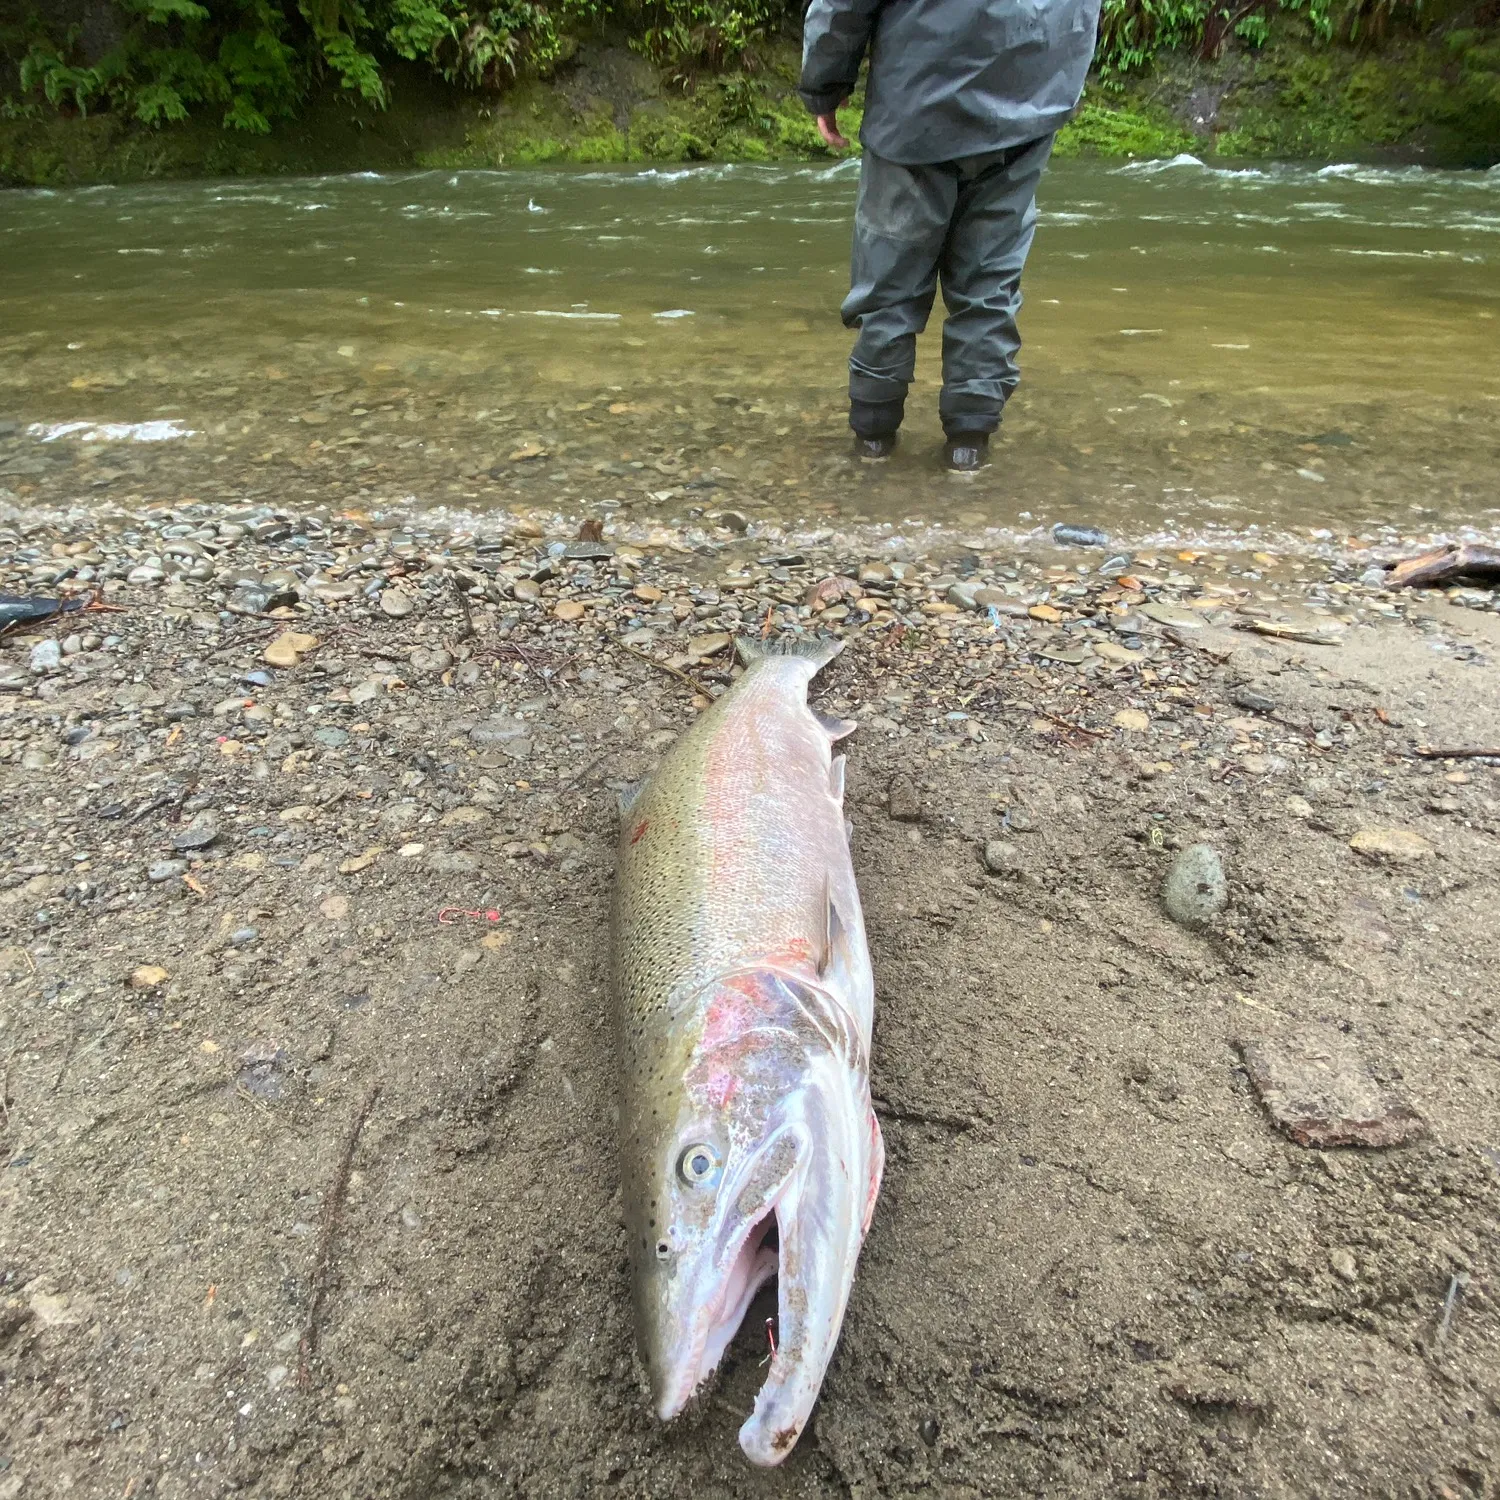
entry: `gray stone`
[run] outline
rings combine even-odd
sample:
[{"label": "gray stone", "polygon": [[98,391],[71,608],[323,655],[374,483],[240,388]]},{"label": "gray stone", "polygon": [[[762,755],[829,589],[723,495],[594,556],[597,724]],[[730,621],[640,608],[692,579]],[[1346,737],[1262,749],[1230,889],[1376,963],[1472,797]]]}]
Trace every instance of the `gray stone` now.
[{"label": "gray stone", "polygon": [[529,729],[523,720],[496,716],[475,725],[469,732],[469,738],[476,746],[487,747],[498,745],[525,737]]},{"label": "gray stone", "polygon": [[268,605],[270,596],[267,592],[257,589],[241,588],[234,591],[230,596],[225,606],[230,613],[245,616],[252,616],[262,614]]},{"label": "gray stone", "polygon": [[1019,851],[1015,845],[1005,839],[991,839],[986,842],[983,849],[983,860],[986,870],[995,875],[1012,875],[1018,872],[1020,867]]},{"label": "gray stone", "polygon": [[33,674],[42,675],[56,671],[60,668],[62,661],[62,647],[58,641],[51,639],[40,642],[31,648],[28,667]]},{"label": "gray stone", "polygon": [[1148,618],[1171,628],[1191,630],[1202,629],[1206,623],[1199,612],[1169,603],[1161,602],[1152,602],[1142,606],[1140,612]]},{"label": "gray stone", "polygon": [[1277,702],[1266,694],[1243,684],[1231,692],[1231,701],[1237,706],[1253,712],[1269,715],[1276,713],[1278,706]]},{"label": "gray stone", "polygon": [[888,802],[890,816],[897,821],[916,822],[921,820],[922,808],[920,796],[914,783],[908,777],[898,776],[892,779],[889,785]]},{"label": "gray stone", "polygon": [[436,873],[455,875],[476,873],[481,867],[480,856],[469,851],[457,850],[433,850],[428,852],[425,861],[427,867]]},{"label": "gray stone", "polygon": [[184,829],[173,836],[172,841],[173,848],[180,852],[184,852],[200,850],[209,847],[218,837],[218,829],[210,822],[201,826]]},{"label": "gray stone", "polygon": [[1227,887],[1221,855],[1212,845],[1200,843],[1185,848],[1174,860],[1163,887],[1163,901],[1168,914],[1181,925],[1190,929],[1198,929],[1209,925],[1227,903]]},{"label": "gray stone", "polygon": [[403,618],[411,614],[414,608],[414,603],[409,595],[391,588],[387,588],[381,592],[379,599],[381,611],[388,617],[396,619]]},{"label": "gray stone", "polygon": [[971,610],[977,608],[977,585],[966,582],[956,582],[949,587],[946,593],[946,601],[962,609]]},{"label": "gray stone", "polygon": [[409,664],[415,672],[424,675],[440,676],[451,668],[454,662],[453,656],[446,649],[418,647],[410,653]]},{"label": "gray stone", "polygon": [[162,883],[186,873],[188,869],[188,861],[181,859],[169,859],[155,862],[147,869],[147,879],[153,883]]}]

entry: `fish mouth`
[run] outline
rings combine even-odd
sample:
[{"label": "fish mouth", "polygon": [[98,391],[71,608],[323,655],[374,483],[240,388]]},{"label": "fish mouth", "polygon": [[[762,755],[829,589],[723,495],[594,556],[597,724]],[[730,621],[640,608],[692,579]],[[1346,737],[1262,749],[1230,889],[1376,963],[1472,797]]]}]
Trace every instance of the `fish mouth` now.
[{"label": "fish mouth", "polygon": [[716,1368],[760,1289],[773,1278],[777,1280],[778,1335],[755,1407],[740,1429],[739,1443],[750,1462],[774,1467],[791,1451],[810,1416],[838,1338],[871,1205],[879,1182],[883,1153],[867,1100],[842,1099],[846,1086],[802,1091],[796,1116],[768,1139],[726,1189],[721,1226],[695,1272],[685,1268],[681,1354],[659,1373],[655,1406],[663,1421],[676,1416]]},{"label": "fish mouth", "polygon": [[[725,1200],[731,1207],[692,1288],[691,1330],[684,1354],[657,1384],[656,1411],[661,1420],[670,1420],[683,1410],[699,1386],[713,1374],[759,1290],[779,1274],[781,1224],[777,1209],[790,1177],[783,1163],[790,1157],[793,1170],[805,1144],[784,1130],[768,1141],[726,1191]],[[774,1186],[755,1180],[769,1175],[779,1179]],[[754,1205],[748,1213],[738,1209],[748,1197]]]}]

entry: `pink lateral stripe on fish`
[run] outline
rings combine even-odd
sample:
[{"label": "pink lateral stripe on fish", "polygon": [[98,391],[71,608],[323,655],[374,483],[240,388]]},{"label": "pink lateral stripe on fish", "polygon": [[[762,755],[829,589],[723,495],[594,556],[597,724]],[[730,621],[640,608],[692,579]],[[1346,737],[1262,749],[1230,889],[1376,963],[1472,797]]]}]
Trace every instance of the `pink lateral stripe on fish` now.
[{"label": "pink lateral stripe on fish", "polygon": [[675,743],[649,780],[622,804],[622,830],[614,905],[612,973],[621,1065],[621,1171],[632,1264],[637,1334],[657,1413],[665,1421],[677,1415],[714,1371],[760,1287],[777,1279],[778,1328],[766,1381],[738,1436],[751,1462],[774,1466],[791,1450],[809,1418],[837,1340],[883,1169],[883,1143],[870,1102],[868,1064],[874,1001],[873,979],[843,813],[843,759],[831,747],[855,726],[815,715],[806,702],[810,680],[842,647],[838,641],[786,638],[764,644],[740,642],[746,673]]}]

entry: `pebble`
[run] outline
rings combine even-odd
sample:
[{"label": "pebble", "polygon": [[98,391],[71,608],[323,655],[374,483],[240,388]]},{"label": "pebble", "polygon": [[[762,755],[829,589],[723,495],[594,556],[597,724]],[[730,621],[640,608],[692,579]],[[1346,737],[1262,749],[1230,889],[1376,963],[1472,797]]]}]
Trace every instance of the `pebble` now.
[{"label": "pebble", "polygon": [[133,970],[128,979],[129,986],[133,989],[143,990],[156,988],[166,983],[170,977],[169,972],[165,968],[154,965],[142,965]]},{"label": "pebble", "polygon": [[469,732],[469,738],[475,744],[482,747],[502,744],[526,736],[529,727],[520,719],[498,716],[474,725]]},{"label": "pebble", "polygon": [[533,580],[525,578],[515,580],[511,587],[512,595],[517,601],[525,603],[533,603],[539,601],[541,597],[541,590],[539,585]]},{"label": "pebble", "polygon": [[1360,828],[1350,840],[1350,847],[1356,852],[1371,858],[1386,859],[1398,863],[1410,863],[1431,857],[1436,853],[1434,845],[1420,834],[1401,828],[1373,825]]},{"label": "pebble", "polygon": [[63,652],[58,640],[50,639],[40,642],[32,647],[29,656],[29,671],[35,675],[45,675],[56,671],[61,667]]},{"label": "pebble", "polygon": [[1146,660],[1146,653],[1141,650],[1132,650],[1112,641],[1095,641],[1092,648],[1095,655],[1101,659],[1117,665],[1136,665]]},{"label": "pebble", "polygon": [[171,842],[174,849],[183,852],[196,851],[209,847],[219,836],[219,830],[210,823],[200,827],[189,827],[174,835]]},{"label": "pebble", "polygon": [[1227,902],[1227,887],[1221,854],[1211,844],[1199,843],[1182,850],[1174,859],[1163,886],[1162,899],[1168,914],[1183,927],[1197,930],[1209,925],[1222,910]]},{"label": "pebble", "polygon": [[188,861],[181,859],[168,859],[155,862],[148,867],[147,877],[150,882],[158,884],[185,874],[189,868]]},{"label": "pebble", "polygon": [[922,807],[920,795],[914,782],[909,777],[897,776],[890,781],[888,792],[888,805],[890,817],[897,821],[918,822],[922,817]]},{"label": "pebble", "polygon": [[284,631],[267,645],[263,653],[263,659],[271,665],[286,668],[294,667],[299,664],[301,656],[315,649],[319,643],[319,637],[295,631]]},{"label": "pebble", "polygon": [[1090,548],[1106,548],[1109,544],[1108,534],[1099,528],[1067,523],[1057,523],[1052,529],[1052,539],[1060,545]]},{"label": "pebble", "polygon": [[987,871],[997,875],[1011,875],[1017,873],[1020,867],[1020,854],[1016,846],[1008,840],[996,838],[986,841],[983,848],[983,862]]},{"label": "pebble", "polygon": [[1199,612],[1170,604],[1152,602],[1141,606],[1140,613],[1158,623],[1180,630],[1196,630],[1205,627],[1205,620]]},{"label": "pebble", "polygon": [[1273,1122],[1300,1146],[1322,1149],[1339,1146],[1386,1147],[1403,1144],[1427,1134],[1425,1123],[1410,1106],[1376,1082],[1350,1038],[1332,1026],[1306,1022],[1271,1035],[1247,1037],[1237,1043],[1249,1078]]},{"label": "pebble", "polygon": [[454,657],[446,649],[419,647],[411,651],[408,661],[414,672],[426,676],[440,676],[450,670],[454,664]]},{"label": "pebble", "polygon": [[582,618],[587,613],[585,604],[575,600],[563,600],[556,605],[553,612],[557,619],[567,622],[576,621]]},{"label": "pebble", "polygon": [[1276,701],[1264,693],[1248,686],[1241,685],[1231,691],[1231,701],[1237,706],[1252,712],[1268,715],[1275,713],[1278,707]]},{"label": "pebble", "polygon": [[397,619],[404,618],[410,615],[415,607],[412,598],[406,592],[387,587],[379,596],[379,605],[383,614],[390,618]]}]

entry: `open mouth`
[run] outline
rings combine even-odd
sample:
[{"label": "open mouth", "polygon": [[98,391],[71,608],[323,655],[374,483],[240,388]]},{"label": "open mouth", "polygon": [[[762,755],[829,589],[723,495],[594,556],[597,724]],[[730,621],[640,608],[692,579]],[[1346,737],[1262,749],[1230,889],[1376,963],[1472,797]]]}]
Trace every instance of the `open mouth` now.
[{"label": "open mouth", "polygon": [[658,1413],[664,1421],[680,1413],[698,1387],[715,1371],[758,1292],[778,1274],[780,1229],[774,1206],[761,1217],[742,1224],[714,1265],[717,1288],[699,1318],[695,1354],[679,1366],[679,1378],[658,1397]]}]

